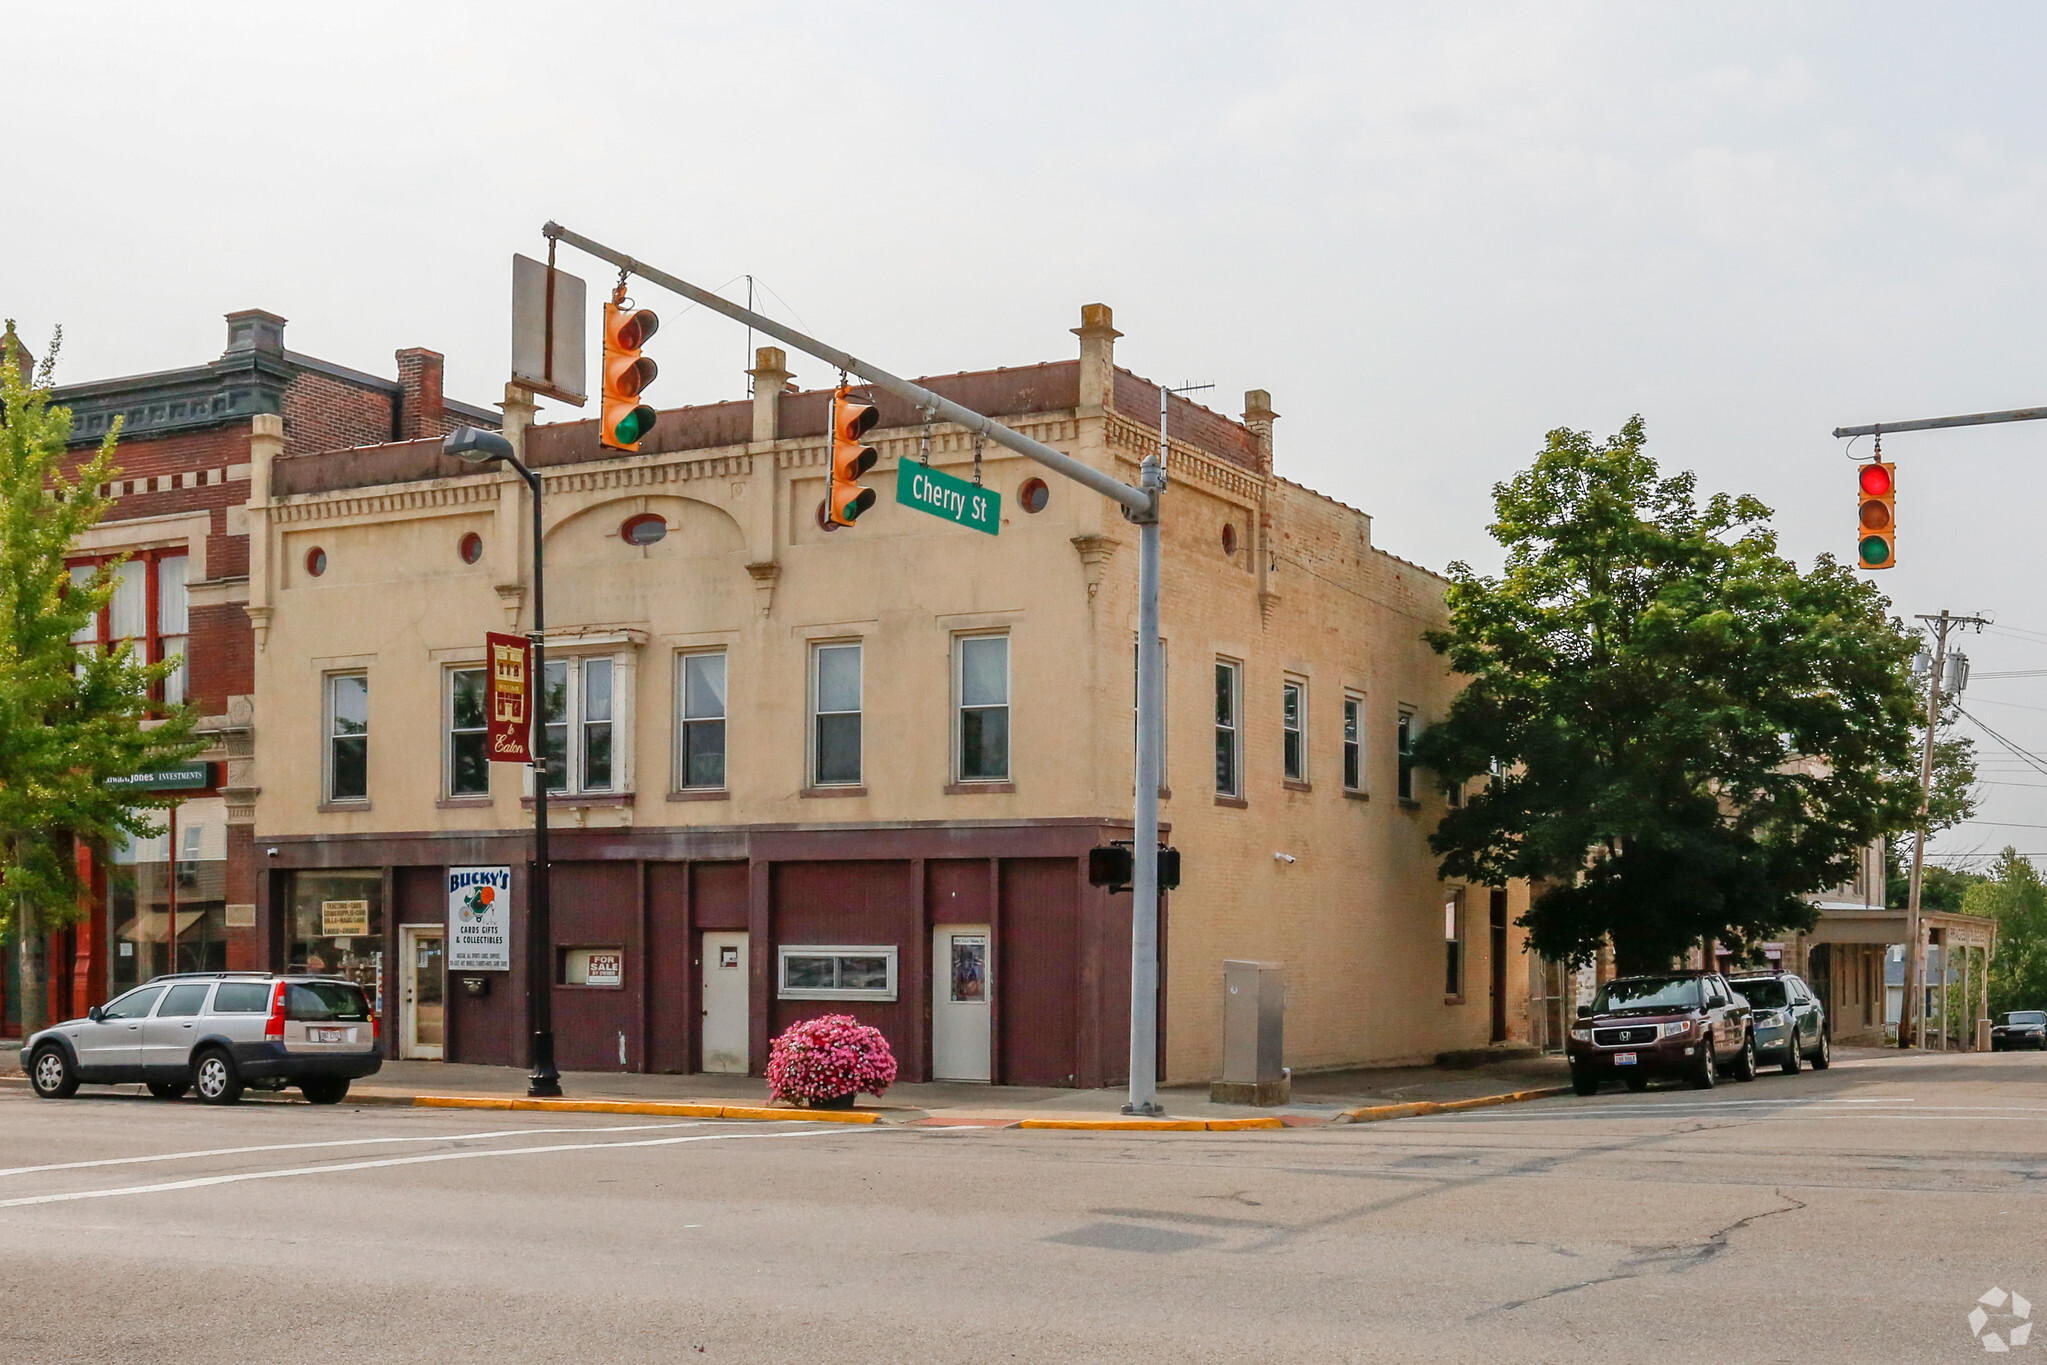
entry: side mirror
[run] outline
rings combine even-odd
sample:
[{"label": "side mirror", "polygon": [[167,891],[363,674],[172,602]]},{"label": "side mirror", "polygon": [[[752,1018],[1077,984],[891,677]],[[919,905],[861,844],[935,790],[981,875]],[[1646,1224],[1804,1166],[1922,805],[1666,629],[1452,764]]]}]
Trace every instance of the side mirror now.
[{"label": "side mirror", "polygon": [[1591,1005],[1581,1005],[1577,1007],[1576,1017],[1581,1020],[1587,1020],[1593,1018],[1593,1011]]},{"label": "side mirror", "polygon": [[96,1023],[102,1021],[103,1017],[103,1011],[101,1005],[91,1005],[86,1013],[89,1020]]}]

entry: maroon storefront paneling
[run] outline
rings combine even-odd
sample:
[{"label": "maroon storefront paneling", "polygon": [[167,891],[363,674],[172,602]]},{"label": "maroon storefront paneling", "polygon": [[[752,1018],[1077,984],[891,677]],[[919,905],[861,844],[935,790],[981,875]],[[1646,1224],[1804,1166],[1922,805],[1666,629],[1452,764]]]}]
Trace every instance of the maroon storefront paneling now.
[{"label": "maroon storefront paneling", "polygon": [[989,861],[984,858],[970,859],[933,859],[927,865],[929,924],[988,924],[992,922],[990,899]]},{"label": "maroon storefront paneling", "polygon": [[749,893],[748,864],[744,862],[698,862],[689,864],[692,924],[695,929],[746,931],[749,927]]},{"label": "maroon storefront paneling", "polygon": [[1002,937],[996,945],[996,1003],[1002,1014],[998,1082],[1020,1085],[1065,1086],[1076,1084],[1079,1067],[1076,1012],[1079,917],[1072,859],[1012,858],[1001,861],[1000,881]]},{"label": "maroon storefront paneling", "polygon": [[648,1012],[647,1066],[650,1071],[673,1074],[693,1070],[691,1055],[694,1038],[692,1000],[693,955],[692,912],[688,896],[690,864],[679,863],[646,864]]},{"label": "maroon storefront paneling", "polygon": [[[383,1038],[386,1056],[399,1057],[403,1047],[403,991],[405,965],[400,956],[403,951],[401,925],[446,925],[445,869],[438,867],[405,866],[391,869],[391,905],[386,919]],[[451,1008],[444,1013],[444,1027],[452,1030],[458,1023]]]},{"label": "maroon storefront paneling", "polygon": [[764,955],[770,960],[771,1033],[778,1033],[796,1021],[841,1012],[880,1029],[899,1058],[921,1050],[913,1045],[919,1018],[915,1003],[899,993],[897,1001],[779,1000],[774,950],[783,945],[896,945],[900,958],[918,950],[922,919],[912,895],[909,862],[896,860],[782,862],[772,866],[771,893],[772,946],[756,942],[751,950],[757,961]]},{"label": "maroon storefront paneling", "polygon": [[[641,973],[647,969],[639,927],[639,892],[635,862],[554,863],[551,884],[551,914],[557,955],[554,994],[554,1025],[557,1065],[564,1070],[620,1070],[618,1037],[623,1032],[627,1045],[627,1067],[632,1067],[639,1033],[638,1008]],[[616,947],[624,950],[623,986],[617,988],[560,985],[560,958],[571,948]]]}]

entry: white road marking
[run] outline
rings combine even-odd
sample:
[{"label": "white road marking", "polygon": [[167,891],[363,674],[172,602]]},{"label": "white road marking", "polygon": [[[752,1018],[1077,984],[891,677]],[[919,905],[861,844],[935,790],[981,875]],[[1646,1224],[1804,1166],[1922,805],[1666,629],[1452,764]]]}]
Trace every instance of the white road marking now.
[{"label": "white road marking", "polygon": [[500,1148],[384,1159],[299,1168],[289,1168],[204,1177],[157,1184],[19,1197],[0,1201],[0,1209],[33,1206],[94,1199],[185,1190],[252,1181],[327,1174],[419,1164],[498,1157],[546,1154],[579,1150],[641,1148],[707,1141],[806,1137],[828,1135],[837,1128],[820,1126],[768,1133],[739,1132],[717,1133],[610,1143],[575,1143],[533,1147]]},{"label": "white road marking", "polygon": [[602,1132],[630,1132],[703,1126],[704,1120],[672,1123],[625,1125],[591,1128],[533,1128],[431,1136],[402,1136],[337,1140],[211,1149],[0,1169],[0,1178],[30,1173],[194,1159],[268,1152],[385,1144],[476,1140],[533,1135]]}]

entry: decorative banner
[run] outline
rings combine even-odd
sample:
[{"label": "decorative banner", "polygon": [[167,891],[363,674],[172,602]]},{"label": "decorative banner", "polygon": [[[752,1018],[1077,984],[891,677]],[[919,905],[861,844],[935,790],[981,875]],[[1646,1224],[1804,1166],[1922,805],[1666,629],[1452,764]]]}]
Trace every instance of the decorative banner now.
[{"label": "decorative banner", "polygon": [[336,900],[321,902],[321,936],[325,938],[348,938],[370,935],[368,900]]},{"label": "decorative banner", "polygon": [[490,867],[451,867],[448,871],[448,920],[449,934],[447,964],[449,971],[511,970],[510,922],[511,870],[509,866]]},{"label": "decorative banner", "polygon": [[488,680],[487,748],[490,762],[530,763],[532,759],[530,740],[532,716],[531,644],[525,637],[492,632],[487,634]]}]

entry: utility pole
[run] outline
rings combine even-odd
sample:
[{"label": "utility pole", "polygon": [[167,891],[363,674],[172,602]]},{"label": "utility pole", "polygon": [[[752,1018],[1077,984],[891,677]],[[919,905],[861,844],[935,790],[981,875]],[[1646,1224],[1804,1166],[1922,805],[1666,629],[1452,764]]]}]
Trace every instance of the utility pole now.
[{"label": "utility pole", "polygon": [[1907,946],[1904,965],[1904,998],[1901,1004],[1899,1043],[1901,1049],[1918,1043],[1924,1014],[1921,981],[1924,953],[1921,908],[1924,847],[1928,834],[1935,740],[1941,705],[1948,636],[1953,627],[1970,624],[1980,630],[1987,620],[1979,616],[1957,616],[1944,609],[1938,616],[1918,616],[1934,631],[1935,641],[1928,679],[1921,771],[1922,794],[1909,883],[1906,932]]},{"label": "utility pole", "polygon": [[[945,420],[1005,447],[1118,503],[1126,519],[1139,527],[1138,723],[1133,862],[1133,997],[1131,1001],[1131,1070],[1126,1114],[1161,1113],[1156,1097],[1156,905],[1158,882],[1158,797],[1163,741],[1163,687],[1159,645],[1160,509],[1167,478],[1163,429],[1158,452],[1143,461],[1136,487],[923,387],[558,224],[549,221],[542,230],[551,243],[563,242],[773,338],[911,403],[931,420]],[[1150,924],[1149,991],[1139,963],[1146,919]],[[1152,1040],[1140,1050],[1140,1036]]]}]

